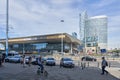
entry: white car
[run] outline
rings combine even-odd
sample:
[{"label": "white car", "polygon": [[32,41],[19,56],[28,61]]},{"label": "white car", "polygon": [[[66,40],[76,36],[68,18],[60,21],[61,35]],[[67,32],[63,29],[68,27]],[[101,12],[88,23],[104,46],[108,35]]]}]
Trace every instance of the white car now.
[{"label": "white car", "polygon": [[53,66],[51,65],[55,66],[56,64],[55,59],[53,58],[47,58],[46,61],[46,65],[50,65]]},{"label": "white car", "polygon": [[10,58],[9,57],[9,62],[11,62],[20,63],[21,57],[20,55],[15,55],[17,56],[14,56]]}]

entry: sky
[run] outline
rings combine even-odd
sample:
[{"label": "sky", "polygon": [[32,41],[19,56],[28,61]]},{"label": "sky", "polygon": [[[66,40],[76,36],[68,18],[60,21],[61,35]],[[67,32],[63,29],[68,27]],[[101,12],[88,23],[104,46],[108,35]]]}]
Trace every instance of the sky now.
[{"label": "sky", "polygon": [[[102,15],[106,15],[108,18],[108,47],[109,49],[114,48],[120,48],[120,35],[119,37],[120,31],[120,0],[9,0],[9,36],[10,38],[15,37],[20,37],[36,35],[54,34],[57,33],[67,33],[72,34],[72,32],[80,33],[79,32],[79,14],[84,11],[86,10],[89,17]],[[0,39],[1,39],[5,38],[6,32],[6,0],[0,0]],[[61,22],[61,20],[64,20],[64,22]],[[79,39],[79,35],[78,33],[78,37]]]}]

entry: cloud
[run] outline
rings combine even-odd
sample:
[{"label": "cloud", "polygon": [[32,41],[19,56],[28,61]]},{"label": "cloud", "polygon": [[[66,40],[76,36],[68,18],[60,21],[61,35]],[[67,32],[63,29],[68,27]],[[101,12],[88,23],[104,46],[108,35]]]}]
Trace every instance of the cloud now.
[{"label": "cloud", "polygon": [[95,8],[99,8],[111,5],[112,4],[117,1],[115,0],[108,0],[110,1],[106,0],[99,0],[101,1],[97,1],[96,3],[91,4],[91,6]]},{"label": "cloud", "polygon": [[[74,15],[77,14],[73,12],[75,12],[75,10],[70,8],[71,7],[67,7],[65,8],[66,5],[62,6],[62,2],[58,5],[59,9],[54,6],[51,7],[50,2],[48,3],[47,3],[43,1],[36,2],[35,0],[30,0],[29,2],[26,0],[20,1],[22,0],[11,0],[10,5],[10,23],[14,29],[12,31],[16,33],[16,36],[24,36],[31,35],[52,33],[63,32],[71,33],[79,30],[76,29],[78,26],[76,22],[78,21],[78,16]],[[71,2],[66,2],[66,0],[64,4],[66,4],[70,5],[73,0],[69,1]],[[60,20],[63,19],[66,21],[63,23],[61,23]],[[51,2],[55,4],[57,5],[58,3],[51,0]],[[24,35],[22,34],[20,33],[24,33]],[[52,30],[47,30],[50,29]],[[65,30],[68,29],[67,31]]]},{"label": "cloud", "polygon": [[[120,40],[119,37],[120,31],[119,24],[120,26],[119,20],[120,16],[118,15],[120,14],[119,9],[120,9],[119,6],[120,1],[116,0],[93,0],[95,1],[89,0],[28,0],[9,0],[9,25],[13,27],[13,29],[11,29],[9,35],[10,37],[29,36],[34,35],[49,34],[65,32],[70,34],[73,32],[79,32],[79,13],[86,9],[88,13],[88,15],[96,16],[97,15],[107,15],[108,17],[108,42],[111,43],[115,42],[117,43],[119,42],[115,41],[116,39]],[[4,24],[4,28],[5,26],[5,16],[1,15],[6,13],[6,0],[0,0],[0,26],[0,30],[4,31],[4,36],[0,31],[0,38],[2,34],[2,37],[5,37],[5,29],[1,28]],[[64,20],[64,23],[60,22],[60,20]]]}]

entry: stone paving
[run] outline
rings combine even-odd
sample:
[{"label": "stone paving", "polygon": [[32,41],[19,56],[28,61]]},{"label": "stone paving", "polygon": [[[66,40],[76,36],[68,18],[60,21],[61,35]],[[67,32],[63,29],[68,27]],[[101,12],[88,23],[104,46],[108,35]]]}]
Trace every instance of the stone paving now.
[{"label": "stone paving", "polygon": [[49,73],[48,77],[45,77],[41,75],[37,75],[36,72],[38,67],[37,65],[33,65],[30,67],[26,65],[25,69],[21,64],[9,63],[5,63],[4,66],[0,67],[0,80],[120,80],[120,79],[115,77],[110,74],[106,75],[101,75],[100,72],[101,74],[101,69],[94,67],[92,67],[86,68],[82,70],[82,69],[78,67],[72,68],[61,68],[58,66],[52,66],[54,67],[49,66],[45,66],[45,68],[48,72]]}]

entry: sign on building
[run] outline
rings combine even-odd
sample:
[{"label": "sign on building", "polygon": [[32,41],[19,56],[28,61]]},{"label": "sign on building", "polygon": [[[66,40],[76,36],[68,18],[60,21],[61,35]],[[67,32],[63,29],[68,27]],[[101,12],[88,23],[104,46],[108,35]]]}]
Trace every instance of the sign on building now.
[{"label": "sign on building", "polygon": [[101,51],[100,49],[101,53],[106,53],[107,52],[106,49],[101,49]]}]

